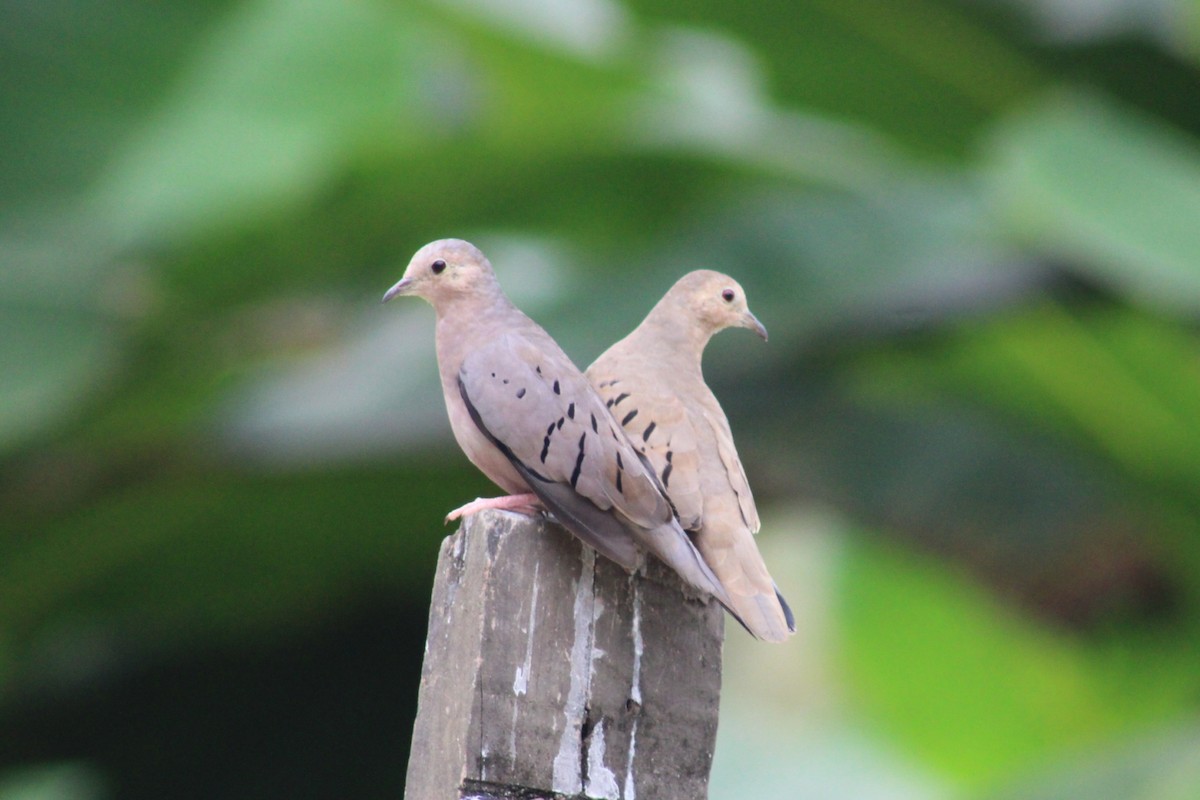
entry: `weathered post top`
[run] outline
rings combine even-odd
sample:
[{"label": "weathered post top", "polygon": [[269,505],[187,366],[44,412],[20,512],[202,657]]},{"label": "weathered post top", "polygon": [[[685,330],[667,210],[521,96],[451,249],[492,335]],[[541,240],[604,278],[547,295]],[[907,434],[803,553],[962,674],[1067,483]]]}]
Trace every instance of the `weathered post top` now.
[{"label": "weathered post top", "polygon": [[507,512],[488,511],[468,517],[459,531],[445,539],[439,555],[405,796],[409,800],[453,800],[459,798],[602,798],[609,800],[693,800],[706,797],[717,727],[724,614],[718,603],[689,596],[676,576],[652,558],[644,575],[629,575],[551,522]]}]

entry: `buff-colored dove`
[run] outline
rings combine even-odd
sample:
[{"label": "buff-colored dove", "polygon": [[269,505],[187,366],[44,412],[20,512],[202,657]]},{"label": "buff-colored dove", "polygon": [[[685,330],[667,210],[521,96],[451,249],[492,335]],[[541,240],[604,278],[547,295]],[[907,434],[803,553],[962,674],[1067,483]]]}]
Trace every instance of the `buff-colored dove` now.
[{"label": "buff-colored dove", "polygon": [[415,253],[402,278],[383,296],[385,301],[399,295],[416,295],[429,301],[436,313],[436,351],[443,392],[454,436],[467,457],[487,476],[512,496],[472,502],[450,516],[490,507],[529,510],[544,506],[569,530],[600,553],[631,571],[641,564],[643,550],[654,554],[694,587],[731,608],[731,599],[682,529],[657,480],[582,373],[541,327],[516,308],[504,294],[485,255],[467,241],[449,239],[432,242]]},{"label": "buff-colored dove", "polygon": [[685,529],[692,532],[696,546],[731,598],[733,609],[753,635],[766,641],[783,641],[795,629],[792,614],[769,574],[753,538],[761,523],[723,410],[702,377],[701,361],[704,348],[714,333],[731,326],[749,328],[766,340],[767,330],[748,309],[742,286],[727,276],[711,270],[698,270],[681,278],[632,333],[606,351],[586,373],[630,438],[652,464]]}]

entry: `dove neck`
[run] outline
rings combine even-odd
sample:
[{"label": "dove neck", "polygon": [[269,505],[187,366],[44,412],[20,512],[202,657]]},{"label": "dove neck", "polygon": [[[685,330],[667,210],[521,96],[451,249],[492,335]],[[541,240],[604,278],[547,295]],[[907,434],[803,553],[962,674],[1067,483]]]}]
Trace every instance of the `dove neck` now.
[{"label": "dove neck", "polygon": [[486,342],[508,327],[513,315],[521,313],[498,288],[494,293],[480,294],[464,294],[443,299],[435,308],[437,318],[435,339],[439,352],[445,352],[457,366],[456,354],[464,354]]},{"label": "dove neck", "polygon": [[452,322],[456,327],[469,329],[476,326],[485,325],[490,321],[512,313],[516,308],[499,287],[495,286],[486,291],[448,293],[442,296],[434,306],[439,328]]},{"label": "dove neck", "polygon": [[654,357],[659,363],[671,363],[675,371],[700,376],[702,356],[705,348],[713,334],[699,325],[677,323],[678,317],[666,309],[656,308],[639,329],[640,334],[636,349]]}]

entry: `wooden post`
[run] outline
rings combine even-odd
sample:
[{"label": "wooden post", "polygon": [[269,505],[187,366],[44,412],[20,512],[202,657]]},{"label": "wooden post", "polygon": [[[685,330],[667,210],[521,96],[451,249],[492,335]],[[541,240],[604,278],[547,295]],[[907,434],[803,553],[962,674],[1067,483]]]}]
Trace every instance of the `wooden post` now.
[{"label": "wooden post", "polygon": [[644,574],[629,575],[551,522],[506,512],[487,511],[468,518],[458,532],[446,538],[440,550],[405,794],[406,800],[489,800],[493,798],[601,798],[608,800],[693,800],[706,797],[717,726],[724,613],[718,604],[688,596],[676,576],[651,558]]}]

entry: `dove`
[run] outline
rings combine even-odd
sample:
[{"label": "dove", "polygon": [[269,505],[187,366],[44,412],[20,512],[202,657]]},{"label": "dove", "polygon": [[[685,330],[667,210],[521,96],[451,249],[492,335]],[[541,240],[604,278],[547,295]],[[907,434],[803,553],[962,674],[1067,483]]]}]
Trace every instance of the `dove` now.
[{"label": "dove", "polygon": [[475,501],[452,513],[451,517],[485,508],[503,508],[527,511],[544,508],[581,541],[631,572],[640,567],[647,551],[662,561],[688,584],[731,608],[731,599],[681,527],[652,469],[644,462],[590,383],[546,331],[523,313],[504,295],[489,260],[473,245],[457,238],[431,242],[416,252],[400,280],[385,293],[384,302],[405,294],[428,300],[436,314],[436,354],[445,403],[455,440],[471,462],[510,496]]},{"label": "dove", "polygon": [[633,332],[607,350],[585,372],[631,440],[651,464],[686,530],[730,597],[733,610],[754,637],[778,643],[795,631],[791,609],[775,586],[753,539],[761,522],[723,410],[702,376],[702,354],[712,335],[728,327],[749,328],[766,340],[768,331],[750,311],[742,287],[729,276],[710,270],[698,270],[681,277]]}]

